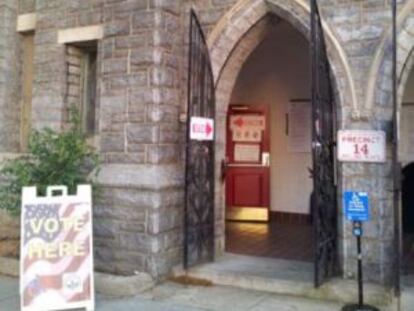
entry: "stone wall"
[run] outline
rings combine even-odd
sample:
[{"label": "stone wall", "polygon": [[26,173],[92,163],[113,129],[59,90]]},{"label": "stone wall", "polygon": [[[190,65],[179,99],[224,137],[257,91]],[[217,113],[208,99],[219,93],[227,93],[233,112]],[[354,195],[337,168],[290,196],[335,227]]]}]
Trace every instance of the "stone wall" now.
[{"label": "stone wall", "polygon": [[[340,129],[378,129],[387,131],[389,146],[391,146],[392,128],[391,129],[392,108],[390,95],[384,96],[371,107],[367,104],[369,97],[370,83],[379,73],[374,70],[377,52],[383,47],[382,42],[390,33],[391,7],[389,2],[379,1],[319,1],[322,14],[333,36],[334,42],[330,42],[332,38],[328,36],[328,29],[325,29],[328,43],[328,50],[338,95],[337,100],[338,125]],[[339,254],[342,270],[346,277],[355,277],[355,243],[348,223],[343,221],[341,198],[343,190],[359,190],[369,192],[371,196],[373,219],[366,227],[364,250],[366,255],[365,266],[368,272],[365,277],[369,280],[386,284],[391,283],[394,255],[394,218],[392,202],[391,148],[388,148],[388,160],[386,164],[348,164],[339,166],[339,191],[338,196],[340,221],[338,226],[340,247]],[[267,1],[238,1],[231,11],[220,10],[220,4],[224,7],[224,3],[214,5],[213,1],[201,4],[196,1],[191,1],[199,12],[200,19],[204,27],[210,34],[208,38],[212,49],[213,66],[217,80],[220,74],[226,74],[225,79],[218,80],[218,108],[219,118],[225,118],[226,107],[234,78],[234,72],[240,70],[241,64],[228,70],[234,53],[243,53],[247,48],[241,48],[242,52],[237,52],[244,41],[245,29],[251,32],[251,26],[256,20],[257,13],[264,14],[273,12],[281,17],[286,18],[306,34],[309,31],[307,17],[301,21],[300,13],[304,6],[284,1],[271,0]],[[223,188],[217,190],[218,205],[223,205]],[[285,12],[293,12],[299,22],[291,21]],[[219,133],[218,152],[223,149]],[[407,1],[399,1],[399,12]],[[223,151],[216,161],[218,165],[224,156]],[[385,86],[389,92],[390,85],[388,80]],[[236,61],[240,62],[243,58],[235,56]],[[223,92],[220,86],[221,80],[223,80]],[[218,129],[222,128],[224,121],[219,124]],[[223,237],[218,237],[218,241],[223,241]],[[216,27],[210,27],[220,21]],[[283,11],[282,7],[291,8]],[[222,207],[217,213],[222,214]],[[227,98],[221,103],[222,98]],[[342,57],[336,57],[336,53]],[[239,43],[238,38],[242,38]]]},{"label": "stone wall", "polygon": [[98,71],[100,111],[98,136],[103,165],[99,180],[102,187],[102,199],[95,205],[96,259],[97,268],[103,271],[122,274],[132,274],[136,271],[146,271],[156,278],[167,274],[170,268],[181,261],[183,173],[179,146],[181,129],[178,121],[180,109],[180,99],[181,51],[182,30],[180,6],[178,1],[55,1],[37,1],[36,13],[38,18],[35,41],[36,45],[35,60],[36,71],[33,108],[35,127],[50,126],[60,128],[66,119],[65,110],[68,98],[65,67],[64,46],[57,44],[57,31],[63,29],[100,24],[104,26],[104,38],[98,42],[99,65]]},{"label": "stone wall", "polygon": [[[295,0],[155,0],[3,0],[0,5],[0,90],[0,152],[17,152],[19,147],[19,37],[15,28],[18,8],[20,14],[35,12],[37,17],[35,40],[32,122],[35,129],[47,126],[61,130],[67,119],[68,82],[66,46],[58,43],[58,30],[94,25],[102,25],[104,33],[98,44],[98,71],[99,123],[97,137],[103,165],[98,181],[102,186],[102,196],[95,205],[95,233],[96,265],[99,270],[126,275],[139,271],[149,272],[154,278],[164,277],[174,265],[182,262],[182,229],[184,193],[184,125],[179,122],[180,113],[186,112],[186,81],[189,7],[196,10],[209,41],[218,88],[218,127],[217,164],[224,156],[224,129],[226,109],[234,80],[244,61],[265,36],[270,19],[262,20],[263,15],[271,14],[288,20],[305,35],[309,35],[309,14],[306,2]],[[328,50],[337,92],[339,127],[349,129],[382,129],[386,131],[390,142],[392,112],[389,80],[375,78],[389,74],[390,46],[386,44],[390,28],[390,1],[378,0],[349,1],[337,0],[318,0],[329,33]],[[366,225],[364,245],[366,254],[366,278],[386,284],[390,282],[393,251],[393,211],[390,190],[392,186],[390,157],[386,164],[348,164],[339,166],[340,196],[345,189],[367,191],[372,195],[373,221]],[[341,267],[346,277],[355,276],[355,252],[349,224],[344,223],[339,203],[339,232]],[[220,251],[224,249],[223,187],[217,187],[217,240]],[[401,34],[401,46],[414,38]],[[414,1],[401,0],[400,9]],[[378,52],[385,49],[382,63]],[[216,176],[220,173],[217,165]]]},{"label": "stone wall", "polygon": [[15,0],[5,0],[0,2],[0,95],[0,153],[13,153],[19,151],[20,145],[19,139],[20,133],[20,118],[19,114],[20,110],[19,83],[20,66],[19,39],[16,29],[18,4]]},{"label": "stone wall", "polygon": [[[114,204],[109,206],[118,210],[114,213],[124,214],[123,224],[118,215],[104,223],[102,230],[110,228],[107,232],[115,236],[98,234],[98,257],[104,263],[108,262],[105,268],[110,270],[108,251],[123,259],[119,264],[121,268],[117,272],[128,274],[136,270],[142,270],[150,273],[154,277],[165,276],[173,265],[180,264],[182,248],[182,226],[183,172],[179,146],[181,129],[179,124],[180,98],[181,52],[182,28],[179,1],[137,1],[126,3],[120,1],[105,5],[106,13],[104,37],[101,43],[102,63],[100,128],[101,152],[105,163],[99,181],[104,185],[106,194],[113,194]],[[125,217],[131,207],[137,209],[134,222]],[[97,212],[98,217],[106,214],[106,203],[102,208],[102,213]]]},{"label": "stone wall", "polygon": [[0,210],[0,257],[4,257],[17,258],[20,252],[20,228],[19,224],[21,222],[16,217],[12,216],[6,211]]},{"label": "stone wall", "polygon": [[[39,0],[35,1],[20,1],[20,13],[35,12],[37,19],[35,39],[32,122],[34,128],[50,127],[59,130],[63,129],[68,117],[67,107],[78,95],[69,85],[74,77],[68,67],[75,71],[76,59],[71,58],[64,44],[58,44],[59,30],[94,25],[103,25],[104,37],[98,42],[99,76],[98,96],[101,105],[97,138],[103,164],[98,180],[101,185],[102,196],[95,204],[95,234],[96,265],[98,270],[120,274],[130,275],[138,271],[148,272],[155,278],[165,276],[171,268],[181,262],[182,246],[183,167],[180,144],[183,140],[183,129],[179,121],[179,114],[182,108],[181,91],[183,28],[180,1],[147,0],[133,1]],[[9,152],[17,152],[18,138],[14,148],[12,138],[19,133],[18,128],[8,127],[18,100],[10,100],[19,94],[18,77],[13,80],[11,74],[4,75],[2,70],[0,77],[0,90],[11,94],[0,97],[1,113],[8,114],[4,120],[0,118],[2,129],[0,147]],[[18,44],[16,29],[17,0],[0,4],[0,12],[6,17],[1,20],[8,26],[1,29],[9,34],[1,37],[0,60],[9,71],[18,69],[17,52],[10,48]]]},{"label": "stone wall", "polygon": [[36,4],[36,0],[18,0],[19,2],[19,14],[24,14],[31,13],[35,12]]}]

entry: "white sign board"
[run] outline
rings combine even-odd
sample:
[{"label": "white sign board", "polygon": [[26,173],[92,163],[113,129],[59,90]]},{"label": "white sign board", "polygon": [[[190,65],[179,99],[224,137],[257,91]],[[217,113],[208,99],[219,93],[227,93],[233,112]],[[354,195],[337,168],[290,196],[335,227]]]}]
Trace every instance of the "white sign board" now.
[{"label": "white sign board", "polygon": [[381,131],[365,130],[343,130],[338,132],[338,157],[339,161],[348,162],[365,162],[382,163],[386,161],[386,137],[385,132]]},{"label": "white sign board", "polygon": [[[68,195],[66,187],[60,186],[48,187],[46,197],[38,197],[36,187],[27,187],[23,188],[21,223],[21,245],[20,278],[21,311],[42,311],[84,308],[88,310],[94,310],[94,283],[93,264],[91,194],[91,185],[82,185],[77,187],[77,195]],[[57,196],[52,195],[59,191],[61,194]]]},{"label": "white sign board", "polygon": [[192,117],[190,121],[190,139],[192,140],[207,141],[212,141],[214,138],[214,120],[209,118],[193,117]]},{"label": "white sign board", "polygon": [[263,115],[245,114],[241,114],[237,115],[232,115],[230,118],[230,128],[233,134],[233,142],[261,142],[262,138],[262,133],[265,129],[266,125],[265,117]]},{"label": "white sign board", "polygon": [[235,145],[234,156],[234,160],[237,162],[259,162],[260,160],[260,145],[258,144],[253,145],[241,144],[237,144]]},{"label": "white sign board", "polygon": [[311,107],[309,103],[290,103],[289,110],[288,135],[288,148],[289,152],[296,153],[311,153]]}]

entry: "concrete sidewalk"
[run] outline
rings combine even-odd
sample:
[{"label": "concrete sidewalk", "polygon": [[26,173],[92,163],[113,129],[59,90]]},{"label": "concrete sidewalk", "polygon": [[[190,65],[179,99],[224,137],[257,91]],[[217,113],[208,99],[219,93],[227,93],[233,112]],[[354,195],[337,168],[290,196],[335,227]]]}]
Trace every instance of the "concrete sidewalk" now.
[{"label": "concrete sidewalk", "polygon": [[[103,311],[129,311],[133,310],[154,311],[258,311],[274,310],[281,311],[336,311],[342,309],[340,304],[282,296],[267,293],[222,286],[201,287],[199,286],[185,286],[175,283],[167,282],[132,298],[114,299],[107,297],[97,296],[96,310]],[[16,311],[20,310],[19,304],[18,287],[18,283],[17,279],[0,276],[0,311]]]}]

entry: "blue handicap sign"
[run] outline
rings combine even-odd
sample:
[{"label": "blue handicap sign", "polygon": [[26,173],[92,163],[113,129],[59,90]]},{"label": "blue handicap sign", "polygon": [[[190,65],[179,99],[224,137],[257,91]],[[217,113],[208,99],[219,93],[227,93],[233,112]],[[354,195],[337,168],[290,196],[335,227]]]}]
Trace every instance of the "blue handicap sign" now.
[{"label": "blue handicap sign", "polygon": [[353,192],[349,191],[344,193],[343,197],[345,213],[346,218],[351,221],[361,221],[361,222],[370,220],[369,203],[369,198],[367,192]]}]

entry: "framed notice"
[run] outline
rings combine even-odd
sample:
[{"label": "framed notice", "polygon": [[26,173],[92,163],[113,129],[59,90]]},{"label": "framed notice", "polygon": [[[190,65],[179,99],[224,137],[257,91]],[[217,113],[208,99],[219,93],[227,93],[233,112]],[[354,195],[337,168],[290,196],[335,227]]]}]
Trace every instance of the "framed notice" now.
[{"label": "framed notice", "polygon": [[311,139],[312,135],[311,126],[311,105],[307,102],[291,102],[289,108],[289,112],[287,120],[288,136],[288,151],[294,153],[311,153]]},{"label": "framed notice", "polygon": [[67,188],[60,186],[47,187],[47,197],[38,197],[36,187],[27,187],[23,189],[21,221],[21,246],[20,279],[21,309],[25,311],[56,310],[82,308],[89,310],[94,310],[94,288],[93,265],[91,195],[91,186],[83,185],[77,187],[77,195],[68,195]]},{"label": "framed notice", "polygon": [[260,160],[260,145],[258,144],[251,145],[245,144],[235,144],[234,157],[234,161],[237,162],[259,162]]}]

